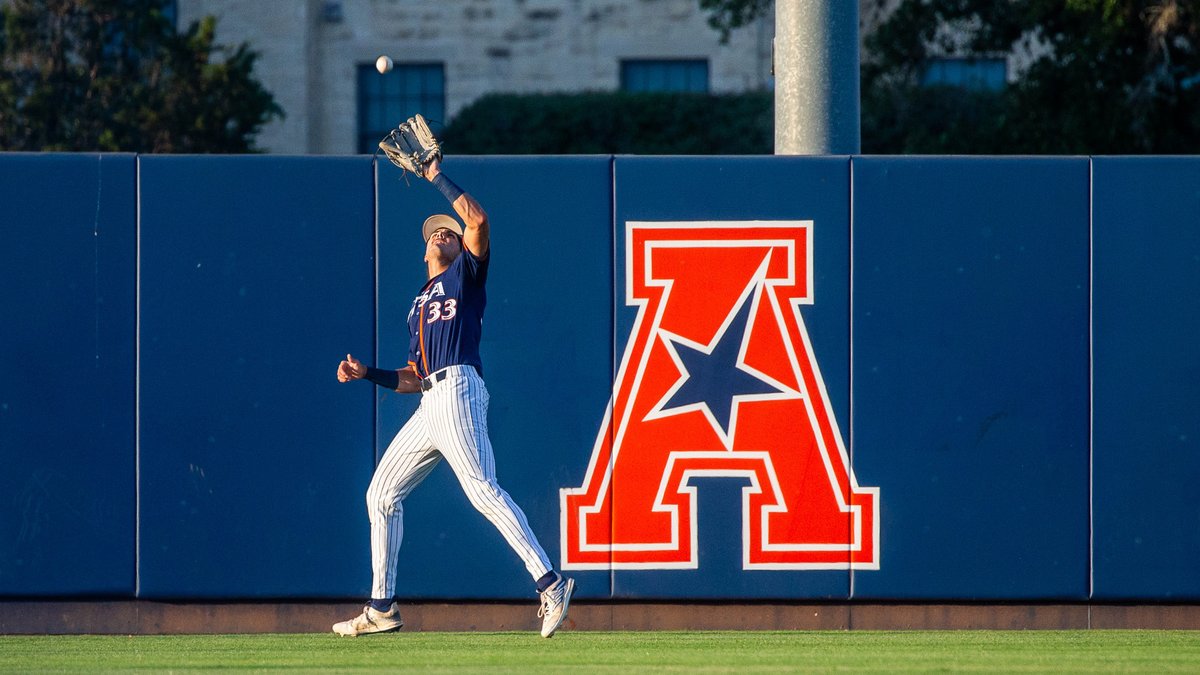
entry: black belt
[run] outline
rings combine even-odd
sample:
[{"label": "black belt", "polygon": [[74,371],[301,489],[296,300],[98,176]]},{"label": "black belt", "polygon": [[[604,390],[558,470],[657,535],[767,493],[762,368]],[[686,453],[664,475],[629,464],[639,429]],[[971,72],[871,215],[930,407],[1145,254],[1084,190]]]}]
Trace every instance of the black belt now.
[{"label": "black belt", "polygon": [[[436,384],[442,381],[447,377],[450,366],[436,371],[427,377],[421,380],[420,387],[422,392],[428,391]],[[470,365],[476,372],[482,376],[481,370],[478,366]]]}]

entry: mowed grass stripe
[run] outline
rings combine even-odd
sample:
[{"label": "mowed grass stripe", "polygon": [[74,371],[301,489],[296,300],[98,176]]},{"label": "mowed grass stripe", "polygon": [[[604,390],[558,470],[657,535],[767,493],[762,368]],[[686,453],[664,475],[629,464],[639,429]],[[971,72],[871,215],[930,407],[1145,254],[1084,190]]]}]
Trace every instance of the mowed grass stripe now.
[{"label": "mowed grass stripe", "polygon": [[237,669],[250,670],[292,669],[327,672],[418,670],[444,672],[510,672],[551,671],[602,672],[928,672],[1200,672],[1200,631],[1094,631],[746,632],[564,632],[547,641],[532,633],[401,633],[355,638],[330,635],[0,636],[0,671],[11,672]]}]

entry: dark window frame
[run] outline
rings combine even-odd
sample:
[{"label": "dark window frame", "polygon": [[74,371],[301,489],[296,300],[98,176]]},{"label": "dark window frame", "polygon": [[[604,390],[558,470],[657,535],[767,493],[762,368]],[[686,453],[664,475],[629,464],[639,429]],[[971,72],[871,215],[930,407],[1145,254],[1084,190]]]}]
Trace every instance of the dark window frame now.
[{"label": "dark window frame", "polygon": [[928,86],[954,86],[974,91],[1000,91],[1006,86],[1008,73],[1007,60],[1003,57],[942,57],[931,59],[926,65],[921,84]]},{"label": "dark window frame", "polygon": [[356,148],[359,153],[372,154],[376,151],[378,142],[400,122],[417,113],[422,114],[435,130],[444,124],[446,115],[446,85],[445,62],[409,62],[395,63],[391,71],[384,74],[377,72],[374,62],[358,64],[356,78],[357,119],[356,132]]},{"label": "dark window frame", "polygon": [[633,58],[620,60],[620,90],[628,92],[681,92],[708,93],[710,89],[710,64],[707,58]]}]

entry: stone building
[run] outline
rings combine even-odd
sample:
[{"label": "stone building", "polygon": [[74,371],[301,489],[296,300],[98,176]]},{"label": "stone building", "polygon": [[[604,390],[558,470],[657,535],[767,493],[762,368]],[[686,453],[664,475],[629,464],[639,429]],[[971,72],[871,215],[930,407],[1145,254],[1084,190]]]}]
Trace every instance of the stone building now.
[{"label": "stone building", "polygon": [[[266,127],[257,142],[267,152],[291,154],[349,154],[374,151],[374,143],[399,121],[419,110],[436,128],[481,96],[493,92],[522,93],[635,90],[683,90],[725,93],[771,88],[771,45],[774,29],[772,14],[736,31],[724,45],[695,0],[176,0],[177,20],[181,29],[206,14],[217,17],[217,41],[224,44],[248,43],[261,54],[255,72],[285,111],[287,117]],[[386,54],[397,64],[392,72],[381,76],[374,68],[376,57]]]}]

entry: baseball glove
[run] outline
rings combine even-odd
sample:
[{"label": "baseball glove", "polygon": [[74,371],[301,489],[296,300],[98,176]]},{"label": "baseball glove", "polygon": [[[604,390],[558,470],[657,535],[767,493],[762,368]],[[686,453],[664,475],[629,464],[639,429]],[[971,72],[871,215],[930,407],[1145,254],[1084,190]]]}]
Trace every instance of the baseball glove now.
[{"label": "baseball glove", "polygon": [[420,177],[424,177],[430,163],[442,157],[440,145],[422,116],[418,114],[401,123],[380,142],[379,146],[393,164]]}]

